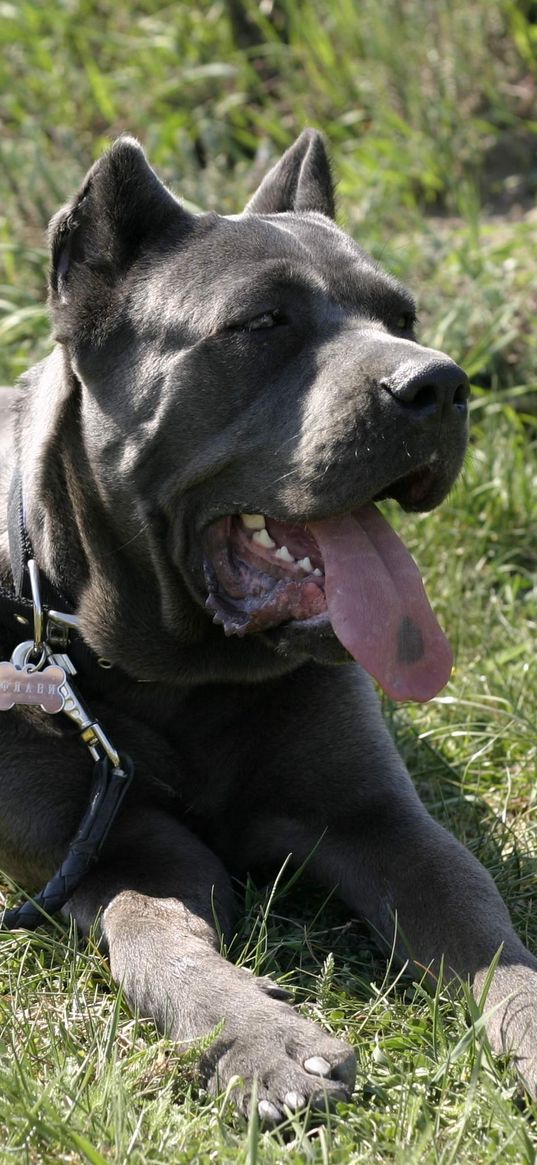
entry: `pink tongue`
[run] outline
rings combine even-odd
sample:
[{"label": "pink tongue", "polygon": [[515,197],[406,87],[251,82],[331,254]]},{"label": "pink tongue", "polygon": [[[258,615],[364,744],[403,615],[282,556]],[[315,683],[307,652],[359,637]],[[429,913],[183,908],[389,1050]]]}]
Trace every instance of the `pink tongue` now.
[{"label": "pink tongue", "polygon": [[310,527],[323,555],[326,583],[327,606],[333,629],[340,641],[360,664],[377,679],[387,694],[395,700],[427,701],[438,693],[448,681],[452,666],[451,648],[431,609],[418,568],[403,543],[375,506],[367,505],[346,516],[312,523]]}]

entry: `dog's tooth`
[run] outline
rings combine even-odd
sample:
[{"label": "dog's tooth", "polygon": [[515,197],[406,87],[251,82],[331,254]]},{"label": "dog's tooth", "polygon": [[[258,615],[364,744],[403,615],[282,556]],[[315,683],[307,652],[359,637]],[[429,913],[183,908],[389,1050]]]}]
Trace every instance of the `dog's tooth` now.
[{"label": "dog's tooth", "polygon": [[273,549],[276,545],[275,541],[270,536],[265,528],[255,531],[252,537],[252,542],[253,542],[267,549]]},{"label": "dog's tooth", "polygon": [[246,529],[257,531],[264,529],[266,524],[264,516],[260,514],[243,514],[240,515],[242,523]]},{"label": "dog's tooth", "polygon": [[312,573],[316,576],[322,576],[322,572],[323,573],[319,568],[315,568]]},{"label": "dog's tooth", "polygon": [[275,557],[287,563],[291,563],[295,561],[293,557],[290,553],[287,547],[284,545],[275,551]]},{"label": "dog's tooth", "polygon": [[311,573],[313,569],[311,561],[309,556],[302,559],[303,560],[299,560],[298,565],[304,570]]}]

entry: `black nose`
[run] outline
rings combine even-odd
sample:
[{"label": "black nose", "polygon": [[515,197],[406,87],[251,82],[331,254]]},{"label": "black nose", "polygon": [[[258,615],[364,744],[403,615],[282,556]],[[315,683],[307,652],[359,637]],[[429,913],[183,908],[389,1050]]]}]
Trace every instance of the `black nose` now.
[{"label": "black nose", "polygon": [[461,368],[451,361],[439,362],[425,368],[413,370],[407,367],[399,370],[391,376],[381,381],[381,387],[385,389],[399,405],[410,413],[417,422],[441,417],[446,419],[465,418],[468,410],[469,384],[466,375]]}]

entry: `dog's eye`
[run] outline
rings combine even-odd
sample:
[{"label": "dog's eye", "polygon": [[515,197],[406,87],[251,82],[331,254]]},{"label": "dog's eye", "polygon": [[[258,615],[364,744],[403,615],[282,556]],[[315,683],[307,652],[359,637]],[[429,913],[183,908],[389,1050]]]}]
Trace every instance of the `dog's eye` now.
[{"label": "dog's eye", "polygon": [[276,310],[265,312],[246,322],[243,326],[249,332],[275,327],[277,323],[281,322],[281,313]]},{"label": "dog's eye", "polygon": [[223,330],[223,333],[246,333],[250,334],[272,329],[287,322],[282,312],[278,309],[274,309],[265,311],[249,319],[236,320],[236,322],[227,324]]}]

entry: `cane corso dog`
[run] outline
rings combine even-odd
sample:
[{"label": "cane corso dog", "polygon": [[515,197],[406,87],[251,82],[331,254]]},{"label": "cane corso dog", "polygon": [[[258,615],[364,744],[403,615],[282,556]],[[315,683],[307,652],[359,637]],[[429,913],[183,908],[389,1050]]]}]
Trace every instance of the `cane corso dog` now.
[{"label": "cane corso dog", "polygon": [[[231,964],[220,955],[217,923],[229,927],[233,909],[230,875],[281,865],[288,856],[318,884],[338,891],[351,912],[365,917],[390,948],[436,975],[442,962],[452,975],[469,978],[479,999],[497,957],[485,1004],[492,1046],[512,1052],[529,1093],[537,1092],[537,960],[521,945],[489,873],[423,808],[385,726],[371,677],[395,700],[427,700],[441,689],[451,673],[450,649],[429,605],[417,566],[375,503],[393,497],[405,511],[427,511],[442,501],[460,471],[467,442],[468,385],[463,371],[446,355],[416,342],[414,300],[335,224],[331,173],[321,136],[307,129],[268,174],[241,215],[191,214],[157,178],[136,141],[123,137],[90,170],[79,193],[51,222],[50,298],[56,344],[50,356],[22,378],[13,410],[13,436],[2,466],[1,583],[12,587],[6,498],[15,472],[21,477],[24,523],[42,579],[64,595],[79,618],[80,636],[102,667],[77,676],[78,688],[115,745],[132,756],[137,773],[99,858],[64,908],[85,933],[98,918],[113,974],[131,1003],[183,1046],[217,1029],[200,1065],[210,1090],[220,1092],[237,1076],[236,1104],[248,1113],[255,1079],[259,1114],[269,1122],[303,1106],[350,1096],[356,1071],[353,1050],[298,1014],[276,984]],[[77,735],[35,705],[3,712],[0,752],[0,858],[3,869],[27,889],[38,888],[60,863],[85,809],[93,766]],[[5,617],[0,627],[2,658],[9,661],[22,629]]]}]

